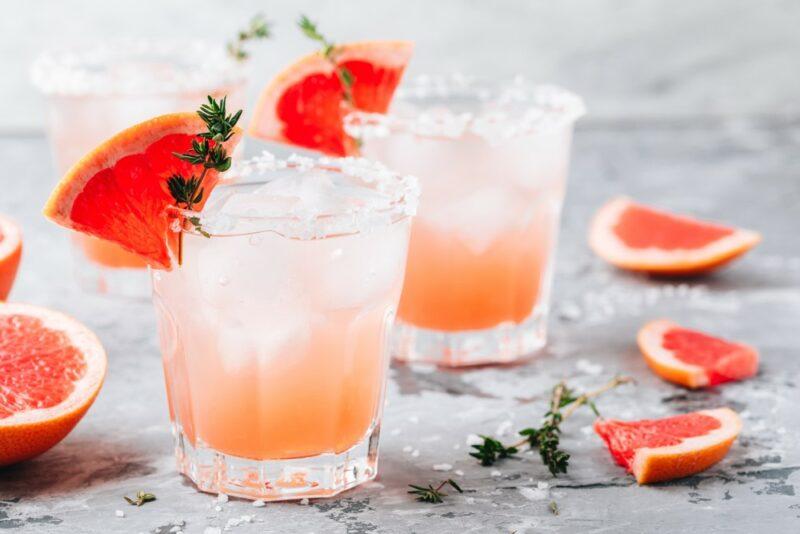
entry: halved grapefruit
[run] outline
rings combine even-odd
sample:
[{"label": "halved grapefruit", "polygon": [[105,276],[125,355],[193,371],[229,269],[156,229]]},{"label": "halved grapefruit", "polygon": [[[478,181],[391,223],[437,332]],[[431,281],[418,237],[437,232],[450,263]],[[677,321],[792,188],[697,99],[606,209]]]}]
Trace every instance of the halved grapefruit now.
[{"label": "halved grapefruit", "polygon": [[697,331],[684,328],[669,320],[658,320],[647,323],[638,333],[637,340],[641,351],[647,363],[654,372],[666,380],[691,388],[712,386],[731,381],[744,379],[754,376],[758,370],[759,358],[758,352],[748,345],[719,338]]},{"label": "halved grapefruit", "polygon": [[12,286],[15,279],[21,256],[22,248],[22,238],[20,230],[16,223],[9,218],[0,215],[0,301],[5,300],[10,292]]},{"label": "halved grapefruit", "polygon": [[595,421],[594,430],[604,440],[616,462],[633,474],[639,484],[644,484],[675,479],[698,473],[717,463],[725,456],[741,429],[741,421],[737,414],[728,408],[719,408],[659,419],[632,421],[623,421],[611,419]]},{"label": "halved grapefruit", "polygon": [[[343,117],[352,109],[368,112],[385,113],[413,51],[413,43],[405,41],[367,41],[336,46],[335,65],[320,52],[310,54],[297,61],[278,74],[261,93],[248,129],[249,135],[266,140],[285,143],[316,150],[335,156],[351,155],[357,150],[355,144],[344,132]],[[347,105],[341,80],[336,71],[336,67],[348,69],[354,80],[351,87],[352,103]]]},{"label": "halved grapefruit", "polygon": [[723,265],[748,251],[760,241],[760,235],[753,231],[735,228],[671,213],[637,203],[625,196],[611,201],[601,208],[595,216],[590,229],[589,240],[590,246],[599,256],[615,266],[629,270],[672,275],[688,275],[710,271]]},{"label": "halved grapefruit", "polygon": [[[193,140],[199,140],[198,134],[208,128],[196,113],[187,112],[164,115],[142,122],[119,133],[96,148],[76,163],[65,175],[52,193],[44,209],[44,214],[60,225],[116,243],[146,260],[152,267],[168,269],[172,266],[171,246],[178,235],[170,230],[171,219],[168,209],[174,202],[165,183],[172,174],[178,173],[188,177],[202,173],[202,165],[193,165],[174,156],[172,152],[187,153]],[[203,186],[205,193],[203,202],[207,199],[218,178],[216,171],[210,170],[206,176]],[[235,127],[235,133],[225,144],[228,154],[240,139],[241,131]],[[202,202],[195,207],[201,209]]]},{"label": "halved grapefruit", "polygon": [[60,442],[74,427],[92,404],[100,389],[106,372],[106,355],[97,337],[87,328],[75,320],[63,314],[43,308],[20,304],[0,304],[0,467],[38,456]]}]

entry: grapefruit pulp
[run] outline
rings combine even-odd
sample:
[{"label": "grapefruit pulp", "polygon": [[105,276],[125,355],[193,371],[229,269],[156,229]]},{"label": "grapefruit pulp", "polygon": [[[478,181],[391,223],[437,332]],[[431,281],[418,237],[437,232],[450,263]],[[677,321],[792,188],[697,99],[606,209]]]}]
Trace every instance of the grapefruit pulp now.
[{"label": "grapefruit pulp", "polygon": [[601,258],[620,268],[636,271],[673,275],[688,275],[710,271],[723,265],[748,251],[760,241],[760,235],[753,231],[734,228],[656,209],[621,196],[609,202],[598,211],[592,223],[589,236],[590,246]]},{"label": "grapefruit pulp", "polygon": [[42,308],[20,304],[0,304],[0,467],[31,458],[45,452],[63,439],[74,427],[92,404],[102,384],[106,370],[106,355],[97,337],[84,326],[66,315]]},{"label": "grapefruit pulp", "polygon": [[639,484],[644,484],[675,479],[698,473],[718,462],[725,456],[741,429],[741,422],[737,414],[728,408],[719,408],[659,419],[632,421],[623,421],[611,419],[595,421],[594,430],[603,439],[616,462],[633,474]]},{"label": "grapefruit pulp", "polygon": [[[206,130],[206,125],[196,113],[187,112],[160,116],[138,124],[119,133],[96,148],[76,163],[65,175],[52,193],[44,209],[44,214],[58,224],[117,244],[142,258],[155,268],[170,269],[172,264],[171,250],[178,234],[170,229],[173,220],[168,211],[174,202],[167,186],[167,179],[176,172],[187,177],[201,174],[203,165],[193,165],[174,156],[172,152],[188,152],[193,140],[199,140],[198,134]],[[210,169],[203,184],[205,201],[219,178],[216,172]],[[233,136],[225,144],[228,154],[240,139],[241,131],[235,127]],[[202,209],[202,202],[195,206]]]},{"label": "grapefruit pulp", "polygon": [[666,380],[691,388],[697,388],[716,385],[731,381],[744,379],[754,376],[758,370],[759,358],[758,352],[753,348],[744,344],[729,341],[697,331],[684,328],[669,320],[657,320],[649,323],[640,330],[637,337],[638,344],[647,363],[654,372]]},{"label": "grapefruit pulp", "polygon": [[[280,142],[316,150],[335,156],[351,155],[357,152],[355,144],[345,133],[343,123],[345,115],[353,109],[368,112],[385,113],[413,51],[413,43],[404,41],[369,41],[336,46],[335,65],[320,52],[311,53],[297,61],[278,74],[261,93],[248,130],[249,135],[266,140]],[[348,105],[337,68],[349,71],[353,79],[350,91],[353,101]]]},{"label": "grapefruit pulp", "polygon": [[5,300],[10,292],[12,286],[15,279],[21,257],[22,247],[22,238],[21,233],[17,224],[7,217],[0,215],[0,301]]}]

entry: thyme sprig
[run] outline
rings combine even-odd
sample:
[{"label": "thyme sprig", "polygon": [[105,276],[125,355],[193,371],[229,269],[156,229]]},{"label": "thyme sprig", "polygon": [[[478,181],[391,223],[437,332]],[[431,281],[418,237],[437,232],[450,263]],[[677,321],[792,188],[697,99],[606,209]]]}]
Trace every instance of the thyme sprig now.
[{"label": "thyme sprig", "polygon": [[437,486],[435,487],[431,484],[424,486],[409,484],[412,489],[407,492],[410,494],[416,495],[418,501],[432,503],[442,503],[447,494],[442,491],[445,485],[449,485],[459,493],[463,493],[463,491],[455,481],[451,479],[446,479]]},{"label": "thyme sprig", "polygon": [[337,61],[338,47],[319,32],[317,25],[313,22],[305,15],[302,15],[298,21],[298,26],[305,36],[314,41],[318,42],[322,47],[322,54],[333,66],[336,73],[342,85],[345,101],[350,104],[353,104],[352,89],[354,81],[353,75],[351,71],[345,67],[338,65]]},{"label": "thyme sprig", "polygon": [[552,390],[549,407],[540,426],[526,428],[518,432],[524,439],[507,446],[498,440],[487,436],[481,436],[483,442],[471,446],[476,450],[468,454],[480,461],[482,466],[490,466],[499,460],[513,456],[525,445],[534,450],[538,450],[543,463],[554,477],[561,473],[566,473],[569,465],[570,454],[560,448],[561,423],[569,417],[579,408],[584,405],[588,405],[596,416],[600,416],[593,399],[602,394],[623,384],[632,382],[632,378],[625,376],[618,376],[599,388],[582,394],[577,394],[563,382],[558,383]]},{"label": "thyme sprig", "polygon": [[[200,139],[192,140],[191,149],[185,153],[173,152],[174,156],[193,165],[202,165],[203,169],[199,176],[192,175],[188,177],[175,173],[167,179],[167,187],[177,206],[191,211],[204,197],[203,183],[210,169],[221,173],[227,171],[231,165],[231,160],[223,144],[233,136],[235,126],[241,117],[242,109],[232,114],[227,113],[226,101],[227,97],[223,97],[220,101],[216,101],[212,96],[208,96],[208,102],[200,107],[197,113],[206,125],[207,131],[197,134]],[[188,219],[198,232],[205,236],[210,237],[202,228],[198,217],[189,217]]]},{"label": "thyme sprig", "polygon": [[227,43],[227,50],[230,56],[236,60],[242,62],[248,59],[250,54],[245,48],[245,44],[250,41],[271,38],[271,26],[263,14],[259,13],[254,16],[250,21],[248,27],[238,32],[236,39]]},{"label": "thyme sprig", "polygon": [[142,491],[138,491],[133,499],[127,496],[124,496],[124,499],[128,504],[139,507],[146,503],[151,502],[156,500],[156,496],[152,493]]}]

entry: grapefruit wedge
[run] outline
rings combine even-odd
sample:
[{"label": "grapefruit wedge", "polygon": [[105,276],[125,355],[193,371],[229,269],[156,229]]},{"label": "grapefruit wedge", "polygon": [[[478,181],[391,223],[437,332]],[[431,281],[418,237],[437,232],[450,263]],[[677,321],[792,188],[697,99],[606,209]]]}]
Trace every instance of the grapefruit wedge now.
[{"label": "grapefruit wedge", "polygon": [[[278,74],[261,93],[247,132],[256,138],[285,143],[316,150],[335,156],[353,155],[357,149],[354,142],[345,133],[343,123],[344,116],[353,109],[368,112],[385,113],[413,51],[413,43],[404,41],[367,41],[336,46],[335,64],[318,52],[303,57]],[[347,103],[343,86],[336,68],[348,70],[352,77],[352,103]]]},{"label": "grapefruit wedge", "polygon": [[0,467],[38,456],[60,442],[74,427],[92,404],[102,384],[106,370],[106,355],[97,337],[87,328],[68,316],[43,308],[19,304],[0,304]]},{"label": "grapefruit wedge", "polygon": [[[178,234],[170,230],[173,216],[169,212],[173,199],[167,187],[167,178],[176,173],[188,176],[201,174],[203,165],[193,165],[174,156],[173,152],[186,153],[200,133],[207,130],[206,123],[195,113],[187,112],[160,116],[135,125],[119,133],[96,148],[76,163],[65,175],[52,193],[44,209],[44,214],[58,224],[117,244],[142,258],[154,268],[169,269],[172,264],[171,249]],[[219,177],[216,171],[210,169],[203,183],[205,202]],[[224,145],[230,154],[242,134],[237,127],[234,134]],[[202,202],[196,205],[196,209],[202,208]]]},{"label": "grapefruit wedge", "polygon": [[659,210],[621,196],[611,201],[601,208],[594,218],[590,229],[589,242],[591,247],[600,257],[619,268],[668,275],[689,275],[710,271],[723,265],[748,251],[760,241],[760,235],[755,232],[704,221]]},{"label": "grapefruit wedge", "polygon": [[666,380],[690,388],[698,388],[718,385],[726,382],[745,379],[754,376],[758,370],[759,358],[758,352],[748,345],[723,339],[701,332],[684,328],[669,320],[656,320],[645,325],[638,333],[637,340],[641,351],[647,363],[654,372]]},{"label": "grapefruit wedge", "polygon": [[595,421],[594,430],[603,439],[616,462],[633,474],[639,484],[645,484],[675,479],[695,474],[708,468],[723,459],[741,429],[741,422],[737,414],[728,408],[719,408],[653,420],[625,421],[611,419]]},{"label": "grapefruit wedge", "polygon": [[0,301],[5,300],[10,292],[12,286],[15,279],[21,256],[22,248],[22,238],[20,230],[16,223],[9,218],[0,215]]}]

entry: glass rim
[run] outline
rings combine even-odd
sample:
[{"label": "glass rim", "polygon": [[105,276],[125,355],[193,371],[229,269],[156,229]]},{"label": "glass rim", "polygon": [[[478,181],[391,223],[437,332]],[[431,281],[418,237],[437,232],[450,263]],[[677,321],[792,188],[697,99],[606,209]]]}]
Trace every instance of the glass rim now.
[{"label": "glass rim", "polygon": [[[69,47],[50,48],[41,52],[30,66],[30,78],[33,84],[43,94],[50,97],[79,97],[162,96],[183,94],[195,92],[206,94],[227,87],[244,85],[249,77],[244,64],[235,60],[228,55],[224,45],[198,39],[183,40],[177,39],[130,39],[122,38]],[[130,73],[114,74],[109,69],[116,59],[145,59],[149,57],[170,64],[176,72],[169,81],[172,85],[156,83],[146,75],[136,77]]]},{"label": "glass rim", "polygon": [[[389,226],[415,215],[420,192],[417,179],[413,176],[394,173],[378,162],[356,157],[310,157],[293,154],[285,159],[278,159],[271,152],[263,151],[261,155],[234,164],[226,177],[218,183],[214,191],[228,188],[266,185],[289,169],[301,174],[313,171],[342,174],[361,180],[366,184],[374,184],[373,190],[387,195],[387,201],[379,206],[350,207],[336,212],[299,215],[288,210],[285,214],[272,215],[254,214],[224,214],[218,215],[228,221],[253,225],[247,230],[230,230],[215,230],[213,223],[207,232],[211,238],[243,236],[271,232],[291,239],[314,240],[362,233],[374,228]],[[174,208],[184,221],[181,232],[197,235],[202,233],[188,220],[193,219],[203,227],[217,215],[210,215],[204,211],[196,211]]]},{"label": "glass rim", "polygon": [[[572,124],[586,113],[583,99],[575,93],[551,84],[535,84],[520,76],[509,79],[486,79],[459,74],[419,76],[399,87],[391,109],[386,114],[352,111],[345,116],[345,131],[352,136],[363,140],[398,133],[411,133],[420,137],[443,138],[460,138],[466,130],[486,137],[499,136],[503,138],[512,138],[539,131]],[[447,104],[458,99],[470,103],[467,110],[453,110],[456,106]]]}]

